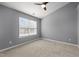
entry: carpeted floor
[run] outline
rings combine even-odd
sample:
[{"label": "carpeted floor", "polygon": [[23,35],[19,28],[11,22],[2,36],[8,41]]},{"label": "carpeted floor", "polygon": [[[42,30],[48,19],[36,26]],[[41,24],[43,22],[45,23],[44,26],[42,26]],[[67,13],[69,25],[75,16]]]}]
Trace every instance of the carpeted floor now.
[{"label": "carpeted floor", "polygon": [[33,42],[29,44],[20,46],[16,48],[12,49],[8,51],[6,51],[2,53],[0,53],[0,56],[3,57],[74,57],[79,56],[79,48],[78,48],[75,46],[68,45],[60,43],[58,43],[54,41],[53,42],[45,40],[39,40],[34,42]]}]

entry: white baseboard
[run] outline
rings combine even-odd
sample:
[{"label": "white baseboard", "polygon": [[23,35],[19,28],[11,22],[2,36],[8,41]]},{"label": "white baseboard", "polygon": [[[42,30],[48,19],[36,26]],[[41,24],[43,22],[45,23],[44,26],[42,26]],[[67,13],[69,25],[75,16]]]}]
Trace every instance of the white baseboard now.
[{"label": "white baseboard", "polygon": [[45,40],[51,41],[64,44],[69,45],[75,46],[79,48],[79,45],[70,43],[59,41],[46,38],[42,38]]},{"label": "white baseboard", "polygon": [[[13,48],[15,48],[22,45],[26,44],[27,42],[22,43],[17,45],[16,45],[3,49],[0,50],[0,52],[3,52]],[[38,39],[34,40],[36,39],[29,41],[28,42],[37,41],[36,40]]]}]

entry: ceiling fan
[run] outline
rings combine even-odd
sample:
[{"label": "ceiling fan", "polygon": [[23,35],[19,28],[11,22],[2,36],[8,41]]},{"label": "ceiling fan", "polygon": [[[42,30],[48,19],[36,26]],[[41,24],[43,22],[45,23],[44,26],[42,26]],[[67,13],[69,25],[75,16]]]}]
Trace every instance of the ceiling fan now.
[{"label": "ceiling fan", "polygon": [[43,2],[39,3],[35,3],[35,5],[41,5],[42,8],[46,11],[47,10],[46,5],[49,3],[47,2]]}]

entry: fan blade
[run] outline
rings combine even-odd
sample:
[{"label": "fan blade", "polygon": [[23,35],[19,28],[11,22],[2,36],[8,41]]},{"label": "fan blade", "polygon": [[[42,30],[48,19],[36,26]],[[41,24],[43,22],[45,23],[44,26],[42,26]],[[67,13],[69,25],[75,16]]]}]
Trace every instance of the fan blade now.
[{"label": "fan blade", "polygon": [[33,3],[37,5],[41,5],[44,4],[45,5],[49,2],[44,2],[40,3]]},{"label": "fan blade", "polygon": [[49,2],[44,2],[42,3],[46,5],[48,3]]},{"label": "fan blade", "polygon": [[38,3],[37,3],[33,3],[37,5],[43,5]]},{"label": "fan blade", "polygon": [[45,6],[44,8],[45,12],[47,9]]}]

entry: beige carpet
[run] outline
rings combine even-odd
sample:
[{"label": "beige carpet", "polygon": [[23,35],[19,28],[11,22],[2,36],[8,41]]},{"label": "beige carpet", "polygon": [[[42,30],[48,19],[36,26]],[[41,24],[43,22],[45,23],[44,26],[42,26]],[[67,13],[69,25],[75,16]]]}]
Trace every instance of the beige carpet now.
[{"label": "beige carpet", "polygon": [[74,46],[64,44],[55,42],[51,42],[46,40],[39,40],[34,42],[33,42],[29,44],[20,46],[18,47],[2,53],[0,53],[1,58],[2,57],[67,57],[65,56],[70,57],[74,57],[79,56],[79,48],[78,48]]}]

